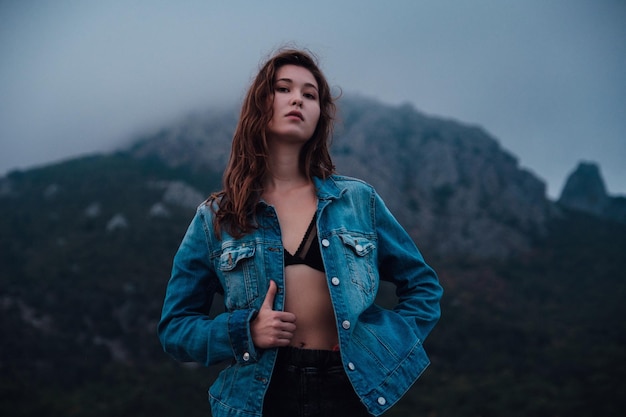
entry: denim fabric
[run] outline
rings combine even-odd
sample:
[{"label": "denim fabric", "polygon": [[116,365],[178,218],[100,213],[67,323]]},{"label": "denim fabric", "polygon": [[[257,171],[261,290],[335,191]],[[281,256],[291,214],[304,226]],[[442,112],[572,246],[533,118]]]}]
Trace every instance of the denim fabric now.
[{"label": "denim fabric", "polygon": [[279,350],[271,381],[264,402],[263,417],[366,417],[371,416],[359,399],[354,390],[342,365],[341,356],[339,351],[309,350],[287,347]]},{"label": "denim fabric", "polygon": [[[317,223],[319,240],[337,325],[342,365],[356,393],[372,415],[380,415],[395,403],[420,376],[430,362],[421,344],[439,319],[442,290],[435,273],[426,263],[410,237],[392,215],[374,189],[362,181],[340,176],[333,176],[326,180],[314,179],[318,198]],[[262,304],[271,279],[277,283],[279,290],[275,298],[275,309],[282,310],[284,305],[284,264],[280,228],[274,208],[261,201],[257,206],[255,216],[259,228],[238,240],[225,233],[218,239],[212,227],[213,213],[206,204],[200,206],[176,254],[157,333],[166,352],[181,361],[193,361],[208,365],[224,361],[232,362],[219,376],[209,390],[212,412],[215,417],[234,416],[261,417],[264,398],[272,375],[277,349],[260,350],[254,346],[250,332],[250,322]],[[374,304],[380,280],[390,281],[397,286],[398,304],[391,311]],[[213,318],[208,317],[215,292],[224,293],[225,312]]]}]

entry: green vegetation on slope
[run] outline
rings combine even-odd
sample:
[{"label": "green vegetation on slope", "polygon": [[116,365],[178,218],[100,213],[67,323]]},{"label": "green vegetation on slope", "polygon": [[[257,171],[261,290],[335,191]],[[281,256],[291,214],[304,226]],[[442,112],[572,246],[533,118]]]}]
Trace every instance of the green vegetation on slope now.
[{"label": "green vegetation on slope", "polygon": [[[199,176],[183,169],[172,170],[154,161],[140,161],[121,154],[86,158],[32,171],[11,173],[7,179],[11,191],[0,196],[0,326],[3,335],[0,344],[0,415],[5,416],[209,416],[206,391],[219,369],[178,365],[161,351],[155,330],[173,255],[194,210],[167,204],[168,216],[150,216],[149,209],[162,200],[163,189],[149,185],[164,181],[184,181],[207,195],[217,187],[219,175]],[[626,343],[624,299],[626,295],[626,227],[566,211],[551,226],[550,235],[528,256],[508,262],[474,264],[435,258],[434,263],[446,291],[442,302],[443,318],[425,344],[433,364],[400,403],[387,416],[559,416],[624,416],[626,404],[621,393],[626,392]],[[108,223],[119,213],[127,222],[127,226],[107,231]],[[392,291],[384,286],[379,299],[384,305],[393,302]]]}]

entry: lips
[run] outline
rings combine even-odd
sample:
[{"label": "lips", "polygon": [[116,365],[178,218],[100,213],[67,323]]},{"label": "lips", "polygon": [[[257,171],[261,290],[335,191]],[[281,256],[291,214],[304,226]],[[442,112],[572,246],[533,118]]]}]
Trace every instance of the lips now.
[{"label": "lips", "polygon": [[291,111],[284,116],[288,117],[293,116],[293,117],[297,117],[301,120],[303,121],[304,119],[302,113],[298,111]]}]

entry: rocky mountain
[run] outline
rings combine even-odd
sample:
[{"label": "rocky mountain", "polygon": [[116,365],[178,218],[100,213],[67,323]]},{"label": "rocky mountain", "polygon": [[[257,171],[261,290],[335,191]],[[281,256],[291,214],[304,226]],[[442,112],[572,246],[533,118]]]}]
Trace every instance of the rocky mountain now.
[{"label": "rocky mountain", "polygon": [[[519,167],[517,160],[480,128],[424,115],[409,106],[389,106],[355,96],[342,99],[341,118],[332,152],[339,171],[372,182],[417,241],[445,287],[441,321],[424,343],[433,363],[407,395],[388,413],[388,417],[435,416],[623,416],[626,409],[626,366],[625,313],[626,225],[546,200],[543,182]],[[155,331],[174,254],[195,208],[219,183],[237,113],[225,108],[194,116],[177,125],[137,140],[129,149],[106,155],[95,155],[29,170],[10,172],[0,183],[0,416],[11,417],[206,416],[210,415],[205,391],[222,366],[207,368],[179,364],[164,355]],[[395,303],[393,287],[381,285],[376,302],[388,308]],[[224,309],[217,296],[212,315]]]},{"label": "rocky mountain", "polygon": [[[422,114],[409,105],[389,106],[364,97],[346,96],[339,101],[340,111],[332,151],[333,157],[339,173],[364,179],[376,187],[392,210],[418,243],[432,252],[446,257],[503,258],[528,251],[533,241],[545,234],[546,221],[555,212],[552,203],[547,199],[545,183],[520,167],[517,159],[499,145],[497,141],[481,128]],[[131,149],[132,154],[141,158],[158,158],[173,167],[190,166],[199,171],[221,172],[227,161],[232,134],[238,113],[230,108],[192,116],[176,126],[162,130],[139,141]]]},{"label": "rocky mountain", "polygon": [[612,196],[608,194],[598,165],[591,162],[581,162],[578,166],[569,176],[559,198],[558,202],[561,206],[591,214],[599,217],[616,221],[626,224],[626,197],[620,196]]}]

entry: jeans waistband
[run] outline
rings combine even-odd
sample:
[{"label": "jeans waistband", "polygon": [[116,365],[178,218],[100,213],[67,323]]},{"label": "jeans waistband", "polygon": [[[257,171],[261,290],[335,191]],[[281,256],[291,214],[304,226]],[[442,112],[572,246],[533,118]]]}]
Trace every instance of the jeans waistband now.
[{"label": "jeans waistband", "polygon": [[284,367],[288,366],[300,368],[311,368],[326,369],[331,367],[342,366],[340,351],[324,350],[302,349],[294,347],[288,346],[279,348],[276,365],[280,367]]}]

